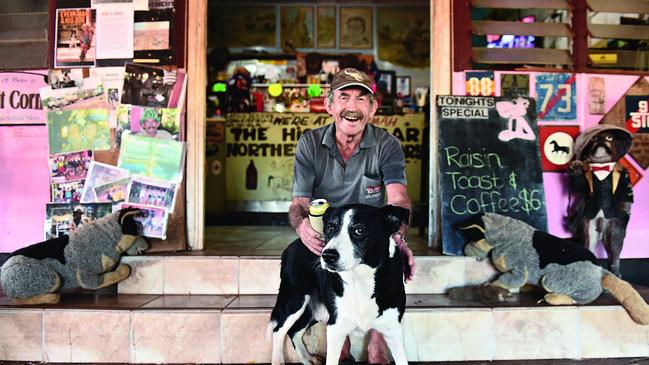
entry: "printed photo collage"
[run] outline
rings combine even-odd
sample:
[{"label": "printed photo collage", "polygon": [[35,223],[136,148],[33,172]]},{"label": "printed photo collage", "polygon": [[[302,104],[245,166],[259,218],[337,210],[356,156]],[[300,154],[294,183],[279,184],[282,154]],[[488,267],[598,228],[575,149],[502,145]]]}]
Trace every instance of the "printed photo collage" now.
[{"label": "printed photo collage", "polygon": [[[183,177],[185,153],[182,118],[186,80],[183,70],[172,71],[129,63],[122,68],[92,69],[89,77],[83,78],[83,69],[56,69],[49,72],[49,86],[40,90],[47,113],[51,201],[46,210],[46,237],[50,238],[73,231],[79,226],[123,207],[136,207],[142,210],[140,220],[143,236],[165,239],[169,213],[173,212],[177,192]],[[116,149],[118,153],[118,164],[114,166],[95,161],[94,152]],[[104,85],[112,86],[105,90]]]}]

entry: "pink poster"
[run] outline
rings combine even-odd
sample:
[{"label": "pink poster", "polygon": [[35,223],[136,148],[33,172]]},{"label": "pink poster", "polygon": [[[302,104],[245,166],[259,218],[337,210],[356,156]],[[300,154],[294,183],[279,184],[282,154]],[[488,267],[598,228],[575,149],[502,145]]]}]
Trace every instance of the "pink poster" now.
[{"label": "pink poster", "polygon": [[45,207],[49,200],[48,138],[46,126],[0,126],[0,252],[11,252],[15,250],[44,240],[43,230],[45,219]]},{"label": "pink poster", "polygon": [[0,126],[5,125],[40,124],[46,124],[46,115],[43,110],[39,92],[39,88],[48,86],[45,77],[48,71],[4,71],[0,72]]}]

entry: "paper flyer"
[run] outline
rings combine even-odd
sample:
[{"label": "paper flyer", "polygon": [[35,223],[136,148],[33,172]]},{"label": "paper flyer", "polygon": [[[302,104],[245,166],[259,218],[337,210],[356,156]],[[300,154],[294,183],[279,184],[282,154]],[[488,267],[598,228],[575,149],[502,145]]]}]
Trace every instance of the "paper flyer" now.
[{"label": "paper flyer", "polygon": [[117,113],[116,145],[119,149],[121,145],[121,140],[123,135],[130,134],[154,138],[180,141],[180,114],[178,109],[144,107],[128,105],[119,105]]},{"label": "paper flyer", "polygon": [[104,4],[96,6],[96,30],[97,48],[96,57],[98,60],[105,59],[117,59],[132,60],[133,56],[134,36],[134,13],[132,1],[131,3],[120,3]]},{"label": "paper flyer", "polygon": [[0,125],[46,124],[46,114],[43,109],[42,99],[39,98],[39,90],[48,85],[46,79],[47,71],[36,70],[38,71],[14,72],[6,71],[0,72]]},{"label": "paper flyer", "polygon": [[112,165],[92,161],[89,168],[85,182],[84,189],[82,193],[81,202],[84,203],[90,203],[95,202],[95,196],[94,187],[100,185],[119,180],[129,176],[129,171],[124,169],[119,168]]},{"label": "paper flyer", "polygon": [[168,221],[168,215],[165,209],[161,208],[151,207],[129,203],[122,203],[122,209],[129,208],[138,208],[141,212],[135,219],[138,224],[142,236],[165,239],[166,237],[166,232]]},{"label": "paper flyer", "polygon": [[69,153],[49,155],[50,177],[51,183],[58,183],[68,181],[81,180],[86,178],[90,163],[94,160],[92,151],[81,151]]},{"label": "paper flyer", "polygon": [[51,154],[85,150],[106,150],[110,149],[110,131],[108,123],[108,109],[79,109],[81,110],[51,111],[48,112],[48,128],[49,150]]},{"label": "paper flyer", "polygon": [[152,206],[166,209],[168,213],[172,213],[175,205],[176,195],[178,186],[179,185],[158,180],[146,178],[138,176],[133,176],[128,192],[126,202],[141,205]]},{"label": "paper flyer", "polygon": [[179,183],[183,177],[183,170],[185,154],[185,143],[179,142],[132,135],[123,136],[117,167],[129,170],[131,174],[154,178],[170,182]]},{"label": "paper flyer", "polygon": [[55,51],[54,63],[55,68],[94,66],[95,62],[96,45],[95,38],[95,10],[88,8],[74,8],[70,9],[56,9],[56,18]]}]

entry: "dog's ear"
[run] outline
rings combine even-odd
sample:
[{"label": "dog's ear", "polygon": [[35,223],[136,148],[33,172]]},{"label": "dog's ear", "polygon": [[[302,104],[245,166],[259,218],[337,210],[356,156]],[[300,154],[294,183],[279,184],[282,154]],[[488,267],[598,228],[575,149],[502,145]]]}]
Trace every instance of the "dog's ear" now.
[{"label": "dog's ear", "polygon": [[387,228],[388,232],[393,233],[397,232],[402,224],[409,224],[410,210],[402,207],[391,205],[386,205],[380,209],[381,215],[384,222]]},{"label": "dog's ear", "polygon": [[122,233],[135,236],[139,235],[139,228],[135,218],[137,216],[141,213],[140,209],[134,208],[127,208],[123,209],[119,212],[118,221],[122,228]]},{"label": "dog's ear", "polygon": [[477,242],[485,238],[485,226],[483,220],[482,221],[483,214],[478,214],[468,219],[455,224],[453,228],[460,230],[469,242]]}]

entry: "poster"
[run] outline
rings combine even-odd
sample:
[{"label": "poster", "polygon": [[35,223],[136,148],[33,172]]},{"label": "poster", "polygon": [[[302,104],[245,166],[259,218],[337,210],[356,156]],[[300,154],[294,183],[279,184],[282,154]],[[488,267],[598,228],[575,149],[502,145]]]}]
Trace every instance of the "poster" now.
[{"label": "poster", "polygon": [[572,159],[574,155],[574,144],[575,140],[580,133],[579,126],[551,126],[545,125],[539,127],[542,164],[543,171],[548,172],[567,172],[569,167],[569,163]]},{"label": "poster", "polygon": [[0,74],[0,126],[7,125],[46,124],[46,113],[44,112],[39,92],[40,89],[47,86],[46,79],[47,71],[18,71],[14,72],[10,71],[2,71]]},{"label": "poster", "polygon": [[110,149],[110,131],[108,123],[108,109],[79,109],[81,110],[51,111],[48,112],[48,125],[49,149],[51,154],[66,152],[85,150],[106,150]]},{"label": "poster", "polygon": [[94,66],[95,62],[96,47],[95,34],[95,10],[88,8],[74,8],[70,9],[56,9],[55,57],[54,58],[55,68]]},{"label": "poster", "polygon": [[576,119],[576,101],[577,97],[576,78],[574,74],[541,73],[536,75],[537,114],[539,121],[550,121],[569,120],[571,121]]},{"label": "poster", "polygon": [[97,46],[96,55],[97,60],[132,60],[134,53],[134,39],[133,35],[134,27],[134,11],[132,2],[127,3],[105,4],[96,7],[96,42]]},{"label": "poster", "polygon": [[468,71],[465,73],[466,81],[466,95],[475,96],[495,96],[495,86],[494,71],[476,71],[474,72]]},{"label": "poster", "polygon": [[529,74],[501,74],[500,77],[501,92],[501,96],[506,97],[514,98],[520,96],[526,97],[529,96]]},{"label": "poster", "polygon": [[649,95],[643,95],[639,96],[635,95],[625,95],[626,116],[626,128],[632,133],[639,133],[644,134],[649,133]]},{"label": "poster", "polygon": [[[333,122],[332,118],[325,114],[297,113],[229,113],[226,119],[225,142],[226,154],[225,173],[227,180],[226,188],[228,200],[237,201],[288,201],[292,200],[294,155],[298,139],[304,131],[324,126]],[[410,114],[401,116],[375,116],[371,123],[387,130],[399,139],[404,149],[409,196],[414,203],[420,200],[421,161],[421,145],[423,140],[424,114]]]},{"label": "poster", "polygon": [[445,254],[462,255],[465,238],[453,225],[481,212],[501,213],[526,222],[540,230],[547,230],[545,199],[534,100],[520,97],[513,100],[509,98],[446,96],[437,96],[437,107],[439,138],[438,156],[443,248]]},{"label": "poster", "polygon": [[133,174],[159,179],[170,182],[178,183],[182,181],[185,152],[185,144],[181,142],[172,141],[132,135],[126,135],[122,140],[121,148],[118,163],[118,167],[128,170]]}]

